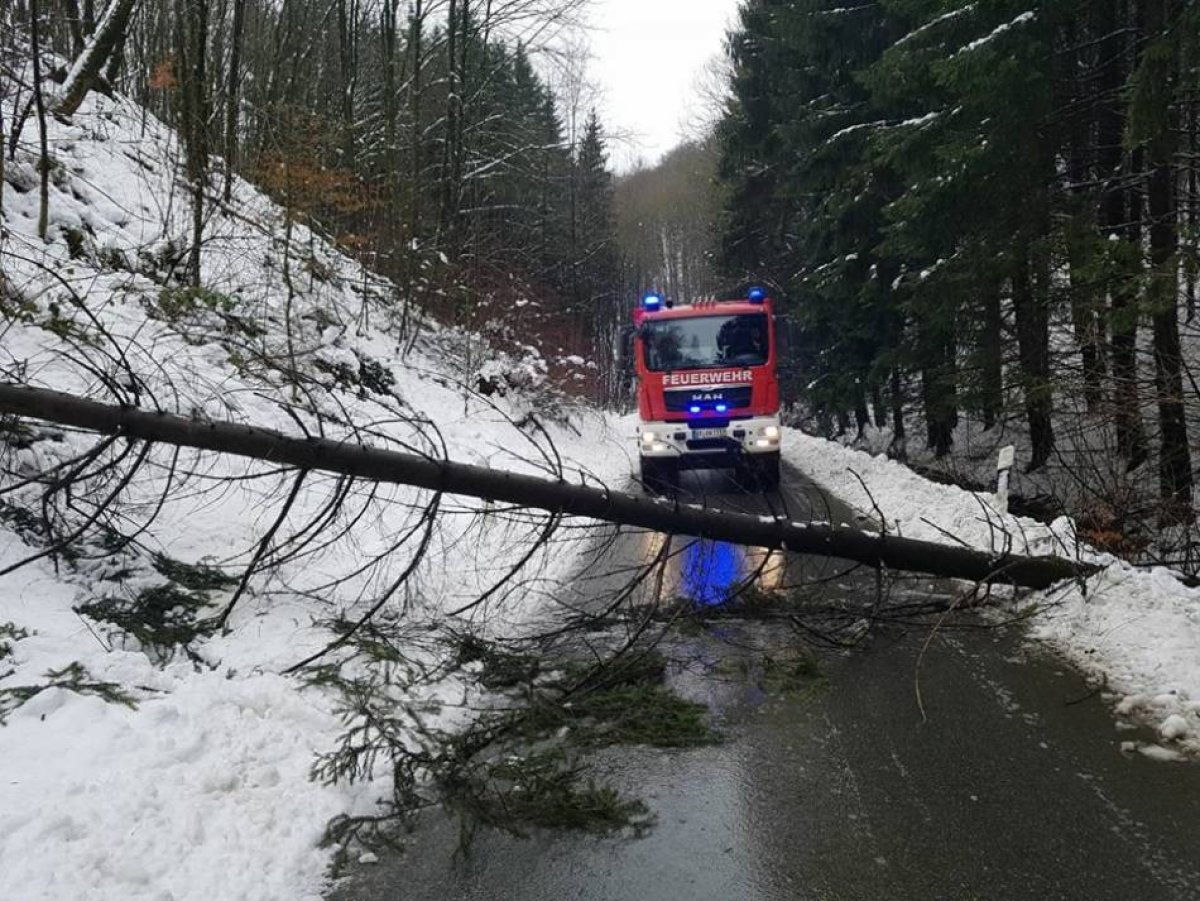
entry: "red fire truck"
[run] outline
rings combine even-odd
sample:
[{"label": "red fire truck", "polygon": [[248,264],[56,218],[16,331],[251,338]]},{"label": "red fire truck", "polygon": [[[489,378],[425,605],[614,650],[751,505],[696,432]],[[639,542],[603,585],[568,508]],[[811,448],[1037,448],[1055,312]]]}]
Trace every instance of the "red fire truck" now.
[{"label": "red fire truck", "polygon": [[745,479],[767,488],[778,484],[780,469],[780,395],[777,365],[781,349],[771,300],[762,288],[753,288],[741,299],[730,301],[699,301],[684,305],[675,304],[658,293],[648,293],[634,313],[633,352],[640,420],[639,446],[642,482],[649,492],[660,492],[676,486],[680,470],[732,467]]}]

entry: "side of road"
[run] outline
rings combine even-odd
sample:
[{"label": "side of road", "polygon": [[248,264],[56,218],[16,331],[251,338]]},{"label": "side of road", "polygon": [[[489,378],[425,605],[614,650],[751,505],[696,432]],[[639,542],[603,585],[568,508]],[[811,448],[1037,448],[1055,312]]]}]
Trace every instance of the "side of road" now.
[{"label": "side of road", "polygon": [[1039,611],[1032,621],[1032,634],[1058,650],[1114,694],[1118,714],[1156,729],[1161,745],[1135,745],[1136,750],[1164,759],[1200,753],[1200,590],[1188,588],[1165,569],[1135,569],[1110,556],[1098,553],[1078,539],[1072,522],[1064,516],[1050,525],[996,511],[989,496],[933,482],[894,461],[790,430],[784,443],[786,460],[803,471],[830,493],[884,522],[890,532],[914,538],[963,544],[979,549],[1001,551],[1010,545],[1034,553],[1056,553],[1106,565],[1103,571],[1087,580],[1064,582],[1046,591],[1020,594],[1013,601],[1022,607],[1035,604]]}]

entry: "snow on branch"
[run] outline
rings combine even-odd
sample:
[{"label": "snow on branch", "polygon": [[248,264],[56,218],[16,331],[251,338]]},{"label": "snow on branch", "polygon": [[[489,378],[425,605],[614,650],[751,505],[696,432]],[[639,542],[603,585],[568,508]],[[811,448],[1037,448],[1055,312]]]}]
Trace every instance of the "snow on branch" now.
[{"label": "snow on branch", "polygon": [[899,39],[892,45],[892,49],[899,47],[917,38],[927,32],[946,22],[960,17],[974,11],[976,6],[973,2],[963,7],[951,11],[937,17],[905,35]]},{"label": "snow on branch", "polygon": [[1036,14],[1032,11],[1028,11],[1021,14],[1009,22],[1002,24],[994,29],[991,33],[968,44],[954,53],[950,58],[954,59],[964,54],[972,52],[988,44],[995,39],[1017,26],[1035,20]]},{"label": "snow on branch", "polygon": [[829,146],[846,136],[865,129],[889,129],[913,127],[922,127],[942,116],[944,111],[934,111],[921,116],[898,121],[880,120],[852,125],[842,129],[832,135],[823,142],[821,146]]}]

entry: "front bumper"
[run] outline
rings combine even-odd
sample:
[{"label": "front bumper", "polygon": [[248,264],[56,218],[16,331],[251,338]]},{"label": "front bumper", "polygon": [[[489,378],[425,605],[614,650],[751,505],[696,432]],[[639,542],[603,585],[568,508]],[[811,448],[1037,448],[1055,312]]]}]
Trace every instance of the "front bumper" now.
[{"label": "front bumper", "polygon": [[645,459],[676,460],[682,465],[698,467],[731,465],[739,456],[750,455],[779,454],[780,449],[781,431],[778,417],[759,417],[751,419],[734,421],[722,428],[691,428],[685,423],[650,422],[640,423],[638,441],[640,455]]}]

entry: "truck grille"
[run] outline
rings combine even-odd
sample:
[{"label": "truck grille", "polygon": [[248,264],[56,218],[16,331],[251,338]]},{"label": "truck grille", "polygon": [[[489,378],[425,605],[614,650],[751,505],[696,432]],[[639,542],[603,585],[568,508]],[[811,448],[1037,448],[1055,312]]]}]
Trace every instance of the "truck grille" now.
[{"label": "truck grille", "polygon": [[719,387],[708,390],[694,389],[664,391],[666,410],[670,412],[690,412],[691,407],[698,406],[705,410],[713,410],[719,405],[724,405],[730,411],[750,406],[752,398],[752,386],[740,386],[736,387]]}]

